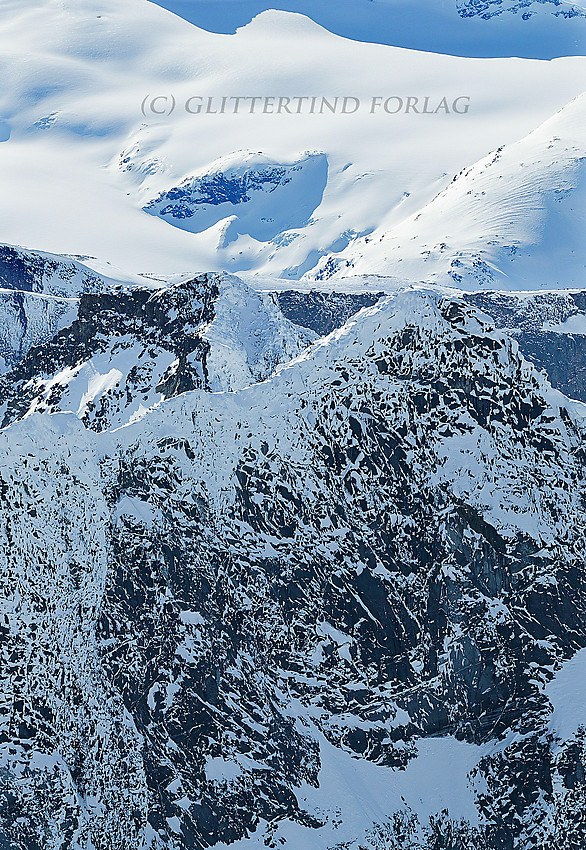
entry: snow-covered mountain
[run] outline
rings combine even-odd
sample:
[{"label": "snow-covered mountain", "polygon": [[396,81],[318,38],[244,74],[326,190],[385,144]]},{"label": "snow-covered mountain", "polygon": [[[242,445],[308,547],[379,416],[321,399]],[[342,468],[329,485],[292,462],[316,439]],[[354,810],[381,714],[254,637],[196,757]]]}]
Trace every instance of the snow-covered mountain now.
[{"label": "snow-covered mountain", "polygon": [[0,753],[0,850],[582,850],[586,845],[586,260],[583,235],[586,224],[586,7],[583,0],[279,0],[271,10],[256,0],[7,0],[0,4]]},{"label": "snow-covered mountain", "polygon": [[513,145],[501,147],[475,165],[463,170],[427,205],[390,228],[384,223],[370,235],[354,243],[342,252],[323,260],[316,277],[344,274],[387,274],[407,280],[452,281],[454,285],[469,289],[543,289],[579,287],[586,278],[586,247],[582,237],[586,228],[586,97],[584,93],[526,138]]},{"label": "snow-covered mountain", "polygon": [[274,296],[257,294],[236,278],[208,274],[198,280],[179,283],[155,290],[135,287],[80,293],[72,323],[34,345],[0,381],[0,405],[4,426],[15,418],[37,412],[71,411],[89,427],[99,430],[127,424],[166,398],[197,388],[215,392],[236,390],[267,378],[279,364],[293,359],[315,339],[317,334],[289,322],[283,315]]},{"label": "snow-covered mountain", "polygon": [[[0,5],[3,54],[0,58],[0,188],[0,224],[3,241],[57,253],[97,257],[100,264],[161,276],[215,270],[296,280],[321,273],[329,258],[356,257],[372,234],[395,229],[430,205],[459,172],[525,137],[586,89],[586,56],[566,56],[549,61],[492,53],[501,58],[468,58],[340,38],[299,13],[265,10],[231,36],[208,32],[145,0],[21,0]],[[457,26],[471,23],[508,32],[512,21],[530,27],[540,19],[553,34],[558,23],[580,40],[582,16],[570,14],[574,6],[535,3],[513,12],[506,3],[489,11],[506,10],[485,21],[483,4],[460,8],[432,1],[411,4],[419,15],[434,7]],[[394,3],[354,0],[354,20],[394,11]],[[486,191],[480,165],[469,178],[471,193]],[[561,134],[560,157],[572,139]],[[530,181],[541,174],[527,166],[524,174]],[[231,5],[223,0],[213,5],[221,12]],[[507,245],[525,237],[513,232]],[[510,186],[522,188],[522,173]],[[466,242],[466,227],[454,235]],[[420,31],[440,32],[421,23]],[[541,157],[542,171],[552,163]]]},{"label": "snow-covered mountain", "polygon": [[[0,838],[7,847],[125,850],[133,848],[254,847],[476,848],[579,847],[584,836],[585,757],[580,677],[574,691],[566,682],[582,673],[583,653],[564,663],[585,645],[584,407],[559,394],[519,354],[517,345],[462,300],[423,290],[383,298],[279,368],[273,378],[229,393],[196,388],[160,402],[125,427],[90,432],[73,413],[34,413],[18,421],[20,397],[3,399],[14,423],[0,433],[3,620]],[[186,288],[151,294],[139,314],[167,310],[170,337],[181,322],[198,322],[170,303],[185,303]],[[118,341],[129,306],[114,294],[96,332]],[[28,354],[42,377],[56,353],[54,341]],[[206,304],[213,278],[191,282],[192,303]],[[78,350],[81,321],[55,339]],[[110,399],[124,420],[125,394]],[[106,342],[100,357],[117,358],[114,346]]]}]

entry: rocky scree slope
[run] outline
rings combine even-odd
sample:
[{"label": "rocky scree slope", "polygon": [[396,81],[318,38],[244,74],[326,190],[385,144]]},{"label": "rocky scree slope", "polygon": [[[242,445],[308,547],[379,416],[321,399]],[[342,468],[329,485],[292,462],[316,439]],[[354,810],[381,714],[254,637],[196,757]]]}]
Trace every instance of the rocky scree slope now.
[{"label": "rocky scree slope", "polygon": [[[125,850],[132,848],[254,847],[402,849],[583,847],[586,757],[583,726],[564,738],[556,727],[545,687],[557,667],[586,645],[583,407],[556,392],[519,354],[517,345],[462,301],[420,291],[385,298],[281,368],[270,380],[233,392],[211,392],[203,385],[164,401],[128,426],[92,434],[73,414],[33,414],[20,421],[17,400],[0,437],[0,573],[3,586],[0,755],[0,840],[5,848]],[[421,777],[439,772],[455,796],[421,794]],[[199,292],[203,305],[214,282],[208,277]]]}]

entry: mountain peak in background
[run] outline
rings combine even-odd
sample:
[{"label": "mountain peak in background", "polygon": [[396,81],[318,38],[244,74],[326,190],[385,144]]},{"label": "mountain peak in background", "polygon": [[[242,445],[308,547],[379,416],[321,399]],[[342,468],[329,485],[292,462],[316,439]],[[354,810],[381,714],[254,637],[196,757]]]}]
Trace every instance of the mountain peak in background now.
[{"label": "mountain peak in background", "polygon": [[[497,57],[516,56],[525,58],[546,59],[570,55],[583,55],[586,43],[586,7],[583,2],[567,2],[563,0],[340,0],[334,3],[323,0],[282,0],[273,4],[270,8],[306,15],[331,32],[353,40],[468,57]],[[150,0],[210,32],[233,33],[267,8],[261,0]]]}]

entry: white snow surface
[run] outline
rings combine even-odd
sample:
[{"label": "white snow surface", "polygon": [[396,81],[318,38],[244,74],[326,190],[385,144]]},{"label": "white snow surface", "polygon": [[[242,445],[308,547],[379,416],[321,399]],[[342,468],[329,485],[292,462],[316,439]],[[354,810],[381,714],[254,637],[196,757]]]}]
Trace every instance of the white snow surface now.
[{"label": "white snow surface", "polygon": [[[586,56],[569,56],[550,61],[512,58],[465,58],[350,40],[333,34],[301,14],[266,10],[230,36],[206,31],[145,0],[11,0],[0,7],[0,118],[6,128],[0,148],[1,226],[4,241],[59,253],[96,257],[87,263],[162,276],[204,270],[223,270],[294,280],[314,273],[322,258],[358,256],[368,235],[399,227],[403,245],[422,241],[409,223],[424,208],[433,245],[448,241],[467,249],[482,234],[485,220],[475,205],[471,223],[465,222],[471,209],[449,192],[450,209],[432,201],[460,171],[480,161],[466,181],[472,193],[492,196],[490,208],[501,202],[489,179],[484,158],[497,148],[520,140],[586,88]],[[279,170],[306,163],[289,183],[249,191],[249,199],[226,203],[220,191],[203,210],[194,233],[187,219],[149,214],[144,208],[161,196],[185,185],[202,188],[196,179],[241,176],[251,186],[269,162]],[[186,114],[188,98],[224,97],[339,97],[338,113],[280,114],[242,108],[239,114]],[[512,205],[525,185],[539,182],[551,162],[545,159],[530,165],[531,147],[523,170],[512,153],[507,160],[519,179],[511,185]],[[387,114],[381,106],[371,115],[371,98],[417,97],[420,109],[426,97],[432,114]],[[557,144],[564,184],[573,182],[576,173],[573,129],[564,123]],[[533,218],[522,208],[510,227],[505,220],[506,245],[526,240]],[[422,277],[422,267],[392,268],[375,251],[371,263],[393,275]],[[158,108],[175,98],[176,108],[171,116],[140,113],[156,96]],[[360,109],[352,114],[339,114],[344,97],[360,99]],[[468,114],[454,114],[453,105],[456,97],[470,98]],[[517,288],[533,285],[533,276],[527,271]],[[579,264],[578,256],[564,277],[569,278]],[[303,170],[315,163],[317,177]]]},{"label": "white snow surface", "polygon": [[545,331],[553,332],[563,334],[586,335],[586,314],[582,313],[576,313],[562,322],[553,324],[551,323],[545,323],[543,329]]},{"label": "white snow surface", "polygon": [[[327,742],[324,736],[313,731],[320,744],[320,758],[322,765],[319,776],[319,788],[305,786],[298,791],[299,805],[316,817],[327,815],[328,821],[324,827],[315,829],[287,820],[278,825],[273,838],[292,850],[331,850],[347,841],[353,844],[368,838],[373,826],[388,823],[391,813],[402,811],[415,812],[422,820],[446,809],[454,819],[466,819],[474,826],[478,821],[478,813],[474,803],[474,793],[469,774],[489,748],[460,742],[452,738],[427,739],[417,744],[418,755],[410,761],[405,770],[392,770],[355,757]],[[262,824],[252,836],[229,845],[234,850],[252,850],[266,847],[267,824]],[[228,845],[216,844],[217,850],[227,850]]]},{"label": "white snow surface", "polygon": [[397,224],[383,224],[376,231],[335,258],[341,274],[349,272],[342,262],[349,261],[352,274],[382,274],[432,282],[449,280],[468,289],[542,289],[565,288],[583,283],[586,269],[586,253],[582,236],[586,226],[586,94],[582,94],[522,141],[498,150],[460,174],[427,205]]},{"label": "white snow surface", "polygon": [[553,706],[553,710],[550,720],[550,729],[562,740],[567,740],[573,737],[580,727],[586,727],[586,649],[577,653],[557,671],[553,678],[546,686],[544,690]]}]

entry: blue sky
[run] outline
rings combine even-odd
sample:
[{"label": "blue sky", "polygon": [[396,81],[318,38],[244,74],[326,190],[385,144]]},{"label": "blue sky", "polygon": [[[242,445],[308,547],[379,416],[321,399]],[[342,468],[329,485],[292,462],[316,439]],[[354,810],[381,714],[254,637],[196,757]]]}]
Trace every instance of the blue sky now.
[{"label": "blue sky", "polygon": [[481,17],[460,17],[456,10],[456,0],[275,0],[271,3],[261,0],[150,0],[200,27],[217,33],[232,33],[262,11],[269,8],[304,13],[333,33],[361,41],[375,42],[447,54],[482,57],[513,56],[547,59],[565,55],[583,55],[586,51],[586,17],[565,18],[555,14],[560,9],[546,0],[535,0],[529,20],[523,20],[520,12],[486,20]]}]

